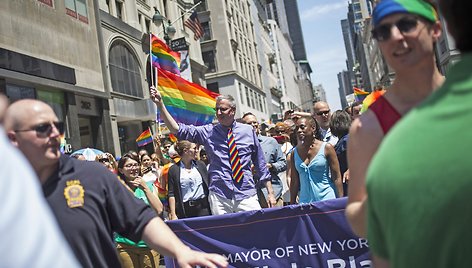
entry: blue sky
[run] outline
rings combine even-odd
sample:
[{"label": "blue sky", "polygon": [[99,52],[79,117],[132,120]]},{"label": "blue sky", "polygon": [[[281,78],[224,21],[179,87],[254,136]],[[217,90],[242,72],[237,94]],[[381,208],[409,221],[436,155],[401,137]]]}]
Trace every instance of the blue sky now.
[{"label": "blue sky", "polygon": [[308,59],[313,70],[312,77],[313,85],[322,84],[326,92],[328,102],[333,110],[341,109],[338,90],[337,74],[346,68],[346,55],[340,21],[347,17],[348,0],[298,0],[298,5],[305,44]]}]

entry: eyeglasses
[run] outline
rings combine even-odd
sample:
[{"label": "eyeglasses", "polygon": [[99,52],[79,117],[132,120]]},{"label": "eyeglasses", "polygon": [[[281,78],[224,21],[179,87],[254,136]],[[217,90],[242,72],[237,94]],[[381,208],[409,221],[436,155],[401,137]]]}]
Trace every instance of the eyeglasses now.
[{"label": "eyeglasses", "polygon": [[134,164],[129,164],[123,166],[126,168],[139,168],[140,165],[136,163]]},{"label": "eyeglasses", "polygon": [[64,123],[62,122],[54,122],[50,123],[42,123],[32,127],[33,128],[20,130],[15,130],[15,132],[21,132],[32,131],[36,131],[37,136],[38,135],[45,136],[51,133],[53,124],[58,131],[61,135],[64,134]]},{"label": "eyeglasses", "polygon": [[372,30],[372,35],[376,40],[381,42],[383,41],[387,41],[391,36],[391,28],[394,26],[403,34],[409,33],[416,29],[416,28],[418,24],[418,17],[410,16],[406,17],[404,17],[398,20],[397,22],[393,23],[387,23],[379,25]]},{"label": "eyeglasses", "polygon": [[216,107],[215,109],[216,113],[219,109],[220,112],[225,112],[231,109],[231,107],[225,107],[227,108],[220,107]]},{"label": "eyeglasses", "polygon": [[316,115],[320,116],[324,115],[328,115],[330,112],[330,110],[325,110],[327,111],[321,111],[316,113]]}]

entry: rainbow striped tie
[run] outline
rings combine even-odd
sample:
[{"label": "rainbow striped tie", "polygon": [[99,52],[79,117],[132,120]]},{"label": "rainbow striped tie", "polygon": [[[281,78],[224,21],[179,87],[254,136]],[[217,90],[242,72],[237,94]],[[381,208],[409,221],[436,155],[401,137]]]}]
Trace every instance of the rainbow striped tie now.
[{"label": "rainbow striped tie", "polygon": [[237,147],[236,146],[235,139],[232,130],[232,128],[229,128],[227,136],[227,140],[229,148],[229,155],[233,178],[233,180],[237,183],[239,183],[243,177],[243,172]]}]

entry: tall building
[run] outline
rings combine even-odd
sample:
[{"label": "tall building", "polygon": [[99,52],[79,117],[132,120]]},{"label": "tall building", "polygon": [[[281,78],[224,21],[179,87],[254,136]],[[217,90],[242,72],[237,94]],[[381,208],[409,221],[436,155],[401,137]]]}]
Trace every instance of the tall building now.
[{"label": "tall building", "polygon": [[353,93],[346,93],[348,89],[352,91],[352,85],[351,87],[349,72],[345,70],[337,74],[338,82],[339,86],[338,90],[340,99],[341,107],[345,108],[349,104],[347,100],[346,96],[351,94]]},{"label": "tall building", "polygon": [[19,3],[15,1],[0,1],[0,13],[3,21],[0,25],[0,91],[6,94],[11,101],[26,98],[38,99],[46,102],[53,107],[60,120],[64,121],[66,126],[65,138],[67,143],[66,150],[70,151],[85,147],[96,147],[111,151],[113,147],[109,102],[110,92],[107,86],[109,82],[104,74],[105,68],[106,54],[103,48],[99,31],[100,25],[97,21],[99,11],[92,1],[74,1],[30,0]]},{"label": "tall building", "polygon": [[237,1],[229,0],[227,1],[201,1],[199,12],[199,17],[201,22],[210,25],[212,34],[211,39],[207,40],[201,42],[202,57],[205,64],[208,68],[205,76],[208,89],[212,90],[221,94],[228,94],[233,96],[237,103],[236,117],[241,117],[244,112],[251,111],[261,120],[268,118],[267,96],[262,87],[261,75],[256,47],[256,42],[254,26],[251,13],[251,2],[248,0],[243,0]]},{"label": "tall building", "polygon": [[149,98],[149,85],[156,85],[156,81],[149,74],[150,67],[148,58],[149,48],[146,44],[151,32],[163,40],[168,41],[171,47],[171,37],[165,35],[164,31],[169,25],[165,22],[159,26],[153,23],[153,16],[158,13],[164,16],[167,22],[171,22],[176,32],[173,39],[185,38],[190,57],[191,77],[194,82],[204,85],[204,72],[206,68],[203,63],[199,43],[194,40],[192,32],[184,26],[184,21],[190,16],[184,12],[193,5],[193,1],[162,1],[154,0],[140,1],[132,0],[128,1],[114,0],[95,0],[99,5],[99,17],[101,26],[98,30],[103,52],[106,56],[103,63],[106,67],[104,74],[106,80],[105,88],[110,93],[108,105],[110,109],[111,122],[114,145],[114,151],[118,153],[136,149],[136,139],[142,131],[148,128],[155,129],[156,111],[155,105]]},{"label": "tall building", "polygon": [[289,0],[284,0],[285,13],[286,15],[289,30],[289,34],[292,42],[292,48],[295,61],[306,61],[307,59],[306,51],[304,41],[300,19],[297,1]]},{"label": "tall building", "polygon": [[[349,84],[348,88],[343,86],[345,93],[340,97],[353,93],[353,86],[356,82],[355,77],[353,70],[355,65],[356,55],[354,48],[354,33],[351,29],[351,25],[347,19],[343,19],[345,20],[341,20],[341,26],[345,47],[347,58],[346,64],[348,77],[350,79],[347,81]],[[341,83],[340,86],[341,89]]]}]

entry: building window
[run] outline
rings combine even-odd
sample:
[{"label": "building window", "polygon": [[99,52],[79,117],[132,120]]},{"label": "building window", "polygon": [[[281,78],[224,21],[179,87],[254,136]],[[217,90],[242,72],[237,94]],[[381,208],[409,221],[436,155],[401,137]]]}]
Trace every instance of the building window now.
[{"label": "building window", "polygon": [[250,99],[249,90],[247,86],[245,86],[245,90],[247,105],[251,107]]},{"label": "building window", "polygon": [[205,51],[207,52],[202,52],[202,57],[205,65],[208,69],[207,70],[208,73],[215,72],[216,72],[215,53],[214,51]]},{"label": "building window", "polygon": [[243,87],[241,83],[239,81],[238,84],[239,85],[238,89],[240,96],[241,103],[244,104],[244,96]]},{"label": "building window", "polygon": [[213,82],[215,83],[211,83],[207,84],[207,89],[213,92],[218,93],[219,93],[219,87],[218,82]]},{"label": "building window", "polygon": [[210,22],[206,21],[208,22],[205,22],[201,23],[204,33],[202,40],[203,41],[211,40],[212,38],[210,23]]},{"label": "building window", "polygon": [[67,14],[75,18],[76,18],[85,23],[88,23],[88,17],[86,0],[65,0],[66,14]]},{"label": "building window", "polygon": [[150,33],[150,30],[151,20],[147,18],[145,18],[145,29],[146,33]]},{"label": "building window", "polygon": [[250,94],[251,106],[252,108],[256,108],[255,101],[255,95],[253,90],[251,88],[250,90]]},{"label": "building window", "polygon": [[141,74],[138,62],[136,57],[130,50],[130,49],[121,42],[117,42],[113,44],[110,50],[109,57],[110,74],[112,85],[113,91],[133,96],[143,98],[143,92],[141,80]]},{"label": "building window", "polygon": [[116,1],[116,17],[121,20],[123,21],[123,2],[119,1]]}]

